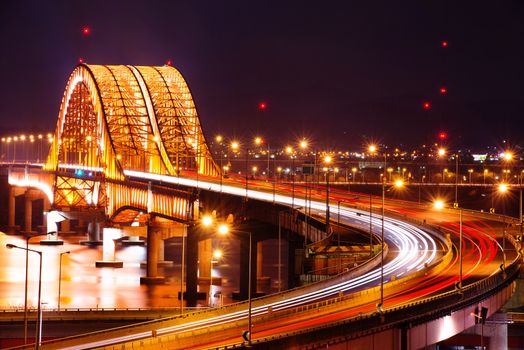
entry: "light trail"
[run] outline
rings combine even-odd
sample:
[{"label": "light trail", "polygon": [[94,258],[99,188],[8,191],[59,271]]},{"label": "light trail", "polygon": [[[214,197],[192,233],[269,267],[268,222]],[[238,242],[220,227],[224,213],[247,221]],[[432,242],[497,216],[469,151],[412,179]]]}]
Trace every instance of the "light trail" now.
[{"label": "light trail", "polygon": [[[415,226],[393,218],[384,217],[384,232],[387,240],[396,242],[398,252],[396,256],[384,266],[384,276],[398,275],[421,270],[434,261],[438,250],[438,245],[434,238],[422,230]],[[269,312],[284,310],[324,299],[336,295],[341,291],[345,293],[352,292],[364,287],[377,285],[381,275],[380,270],[376,269],[344,282],[334,277],[331,284],[317,290],[314,285],[300,289],[304,292],[299,295],[296,289],[273,296],[269,296],[258,300],[268,300],[264,305],[252,307],[252,317],[263,315]],[[174,177],[126,170],[125,175],[144,180],[156,181],[193,187],[240,196],[246,196],[246,189],[227,185],[221,185],[204,181],[198,181],[180,177]],[[157,329],[155,335],[176,334],[223,324],[245,320],[248,316],[247,304],[245,309],[199,320]],[[284,195],[253,190],[248,190],[247,194],[249,198],[291,205],[293,200],[296,207],[306,207],[306,200],[298,198],[292,198]],[[365,211],[341,207],[340,212],[341,221],[369,227],[369,217]],[[142,332],[135,335],[128,335],[81,345],[73,348],[80,349],[109,345],[133,340],[137,340],[152,336],[150,332]],[[325,209],[325,203],[316,201],[308,201],[308,205],[312,209],[321,211]],[[382,216],[374,214],[372,222],[376,232],[382,227]],[[330,206],[331,211],[336,206]]]}]

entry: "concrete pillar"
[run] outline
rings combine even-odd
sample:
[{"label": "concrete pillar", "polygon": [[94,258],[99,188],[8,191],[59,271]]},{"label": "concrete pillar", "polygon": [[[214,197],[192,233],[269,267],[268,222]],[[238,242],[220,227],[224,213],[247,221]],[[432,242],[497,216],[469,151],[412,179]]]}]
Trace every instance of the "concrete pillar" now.
[{"label": "concrete pillar", "polygon": [[196,306],[198,297],[198,290],[197,292],[198,284],[198,235],[194,226],[189,226],[187,231],[185,255],[185,263],[186,271],[185,275],[186,281],[186,289],[184,293],[184,297],[187,301],[187,306],[192,307]]},{"label": "concrete pillar", "polygon": [[15,215],[16,201],[15,188],[12,186],[10,186],[9,191],[8,213],[8,225],[10,229],[14,230],[15,226]]},{"label": "concrete pillar", "polygon": [[211,268],[212,250],[212,239],[205,239],[205,240],[198,242],[199,268],[199,281],[207,283],[210,279]]},{"label": "concrete pillar", "polygon": [[[239,238],[240,240],[240,280],[239,297],[242,301],[248,299],[249,273],[249,235],[243,235]],[[251,269],[251,294],[252,298],[256,296],[257,292],[257,247],[257,243],[253,236],[251,247],[251,260],[252,264]]]},{"label": "concrete pillar", "polygon": [[32,202],[34,197],[30,190],[27,190],[24,195],[25,196],[24,217],[24,230],[28,232],[32,231]]},{"label": "concrete pillar", "polygon": [[65,219],[64,221],[61,221],[61,227],[60,231],[63,232],[69,232],[71,230],[70,227],[70,223],[69,219]]},{"label": "concrete pillar", "polygon": [[262,268],[263,262],[262,242],[260,241],[261,242],[257,242],[257,256],[256,254],[257,262],[257,279],[261,279],[263,276]]},{"label": "concrete pillar", "polygon": [[158,245],[157,243],[158,248],[157,253],[158,259],[157,263],[160,263],[165,261],[165,243],[163,239],[159,238],[158,241]]},{"label": "concrete pillar", "polygon": [[[46,214],[50,211],[51,207],[51,204],[47,196],[44,195],[43,198],[43,216],[44,214],[43,223],[43,228],[44,232],[49,232],[49,230],[47,228],[47,216]],[[55,226],[55,229],[52,231],[57,231]]]},{"label": "concrete pillar", "polygon": [[122,234],[121,230],[114,228],[103,228],[103,255],[102,260],[96,262],[95,267],[104,267],[123,268],[123,262],[115,259],[115,239],[120,238]]},{"label": "concrete pillar", "polygon": [[158,276],[158,260],[159,244],[160,240],[158,228],[154,228],[152,224],[149,224],[147,232],[147,272],[146,276],[139,279],[142,284],[157,284],[165,282],[165,278],[161,276]]},{"label": "concrete pillar", "polygon": [[97,245],[101,245],[102,241],[100,235],[103,229],[104,223],[102,222],[92,221],[88,223],[87,228],[87,240],[84,240],[80,241],[81,246],[82,245],[91,245],[89,246]]},{"label": "concrete pillar", "polygon": [[64,217],[57,211],[50,211],[46,213],[46,229],[47,235],[46,239],[40,241],[40,245],[62,245],[64,244],[63,240],[58,239],[57,222],[60,222]]}]

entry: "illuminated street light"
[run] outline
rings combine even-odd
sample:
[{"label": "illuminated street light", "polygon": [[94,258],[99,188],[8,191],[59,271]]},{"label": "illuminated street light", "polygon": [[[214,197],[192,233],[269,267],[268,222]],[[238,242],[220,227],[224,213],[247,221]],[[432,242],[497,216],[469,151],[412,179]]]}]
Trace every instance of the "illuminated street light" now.
[{"label": "illuminated street light", "polygon": [[28,248],[20,247],[9,243],[5,245],[9,249],[16,249],[25,250],[27,254],[27,252],[33,252],[39,254],[39,271],[38,292],[38,296],[37,319],[36,332],[35,341],[35,349],[39,349],[41,342],[42,319],[41,310],[41,296],[42,274],[42,251],[35,250]]},{"label": "illuminated street light", "polygon": [[330,234],[329,233],[330,229],[330,209],[329,205],[330,199],[330,194],[329,173],[329,167],[332,162],[332,158],[330,155],[326,155],[323,160],[324,164],[327,165],[323,168],[326,172],[326,211],[325,209],[326,215],[326,233]]},{"label": "illuminated street light", "polygon": [[58,299],[57,308],[58,312],[60,311],[60,307],[61,289],[61,282],[62,260],[62,256],[65,254],[70,254],[70,251],[64,251],[66,252],[61,252],[59,258],[59,268],[58,287]]},{"label": "illuminated street light", "polygon": [[443,156],[446,154],[446,149],[442,148],[439,148],[438,151],[438,156],[442,157]]},{"label": "illuminated street light", "polygon": [[206,215],[202,217],[201,222],[203,226],[208,227],[212,225],[213,224],[213,220],[212,216],[208,215]]},{"label": "illuminated street light", "polygon": [[[462,251],[463,231],[462,208],[456,206],[459,211],[459,245],[458,249],[459,257],[459,276],[458,289],[462,291],[463,273],[463,264]],[[440,210],[444,208],[444,202],[441,200],[436,200],[434,203],[434,207],[435,209]]]}]

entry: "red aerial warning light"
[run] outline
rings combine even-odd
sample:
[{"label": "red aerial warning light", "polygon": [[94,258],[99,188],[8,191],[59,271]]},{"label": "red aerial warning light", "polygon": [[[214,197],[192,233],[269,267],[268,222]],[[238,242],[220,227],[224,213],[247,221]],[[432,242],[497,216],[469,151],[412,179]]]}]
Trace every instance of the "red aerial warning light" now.
[{"label": "red aerial warning light", "polygon": [[78,59],[78,63],[80,64],[83,64],[85,61],[83,57],[81,57]]},{"label": "red aerial warning light", "polygon": [[447,135],[448,136],[446,132],[439,132],[438,137],[440,140],[444,140],[447,139]]},{"label": "red aerial warning light", "polygon": [[426,102],[423,103],[423,108],[427,110],[429,110],[431,106],[430,103],[426,101]]},{"label": "red aerial warning light", "polygon": [[267,108],[267,104],[264,102],[260,102],[258,106],[259,109],[261,110],[265,110]]},{"label": "red aerial warning light", "polygon": [[448,46],[448,42],[444,40],[444,41],[441,42],[441,46],[445,48],[446,47]]},{"label": "red aerial warning light", "polygon": [[89,26],[84,26],[82,29],[82,34],[85,36],[87,36],[91,34],[91,30]]},{"label": "red aerial warning light", "polygon": [[166,60],[165,65],[172,66],[172,61],[173,60],[170,59]]},{"label": "red aerial warning light", "polygon": [[446,94],[447,92],[447,88],[445,87],[441,87],[440,90],[441,95],[442,94]]}]

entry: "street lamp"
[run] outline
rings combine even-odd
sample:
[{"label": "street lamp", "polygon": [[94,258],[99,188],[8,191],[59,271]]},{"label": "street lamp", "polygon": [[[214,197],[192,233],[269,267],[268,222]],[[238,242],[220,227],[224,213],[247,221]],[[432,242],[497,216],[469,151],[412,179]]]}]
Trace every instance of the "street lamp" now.
[{"label": "street lamp", "polygon": [[58,287],[58,301],[57,305],[58,313],[60,310],[60,305],[61,287],[61,280],[62,262],[62,256],[65,254],[70,254],[70,251],[64,251],[66,252],[61,252],[59,258],[59,268]]},{"label": "street lamp", "polygon": [[[249,235],[249,247],[248,270],[248,330],[243,333],[243,337],[248,343],[248,347],[252,346],[251,345],[252,337],[251,333],[252,331],[252,299],[251,295],[252,283],[252,233],[249,231],[243,231],[235,229],[231,232],[247,234]],[[218,225],[218,232],[223,235],[228,234],[230,230],[229,226],[225,224]]]},{"label": "street lamp", "polygon": [[[506,260],[505,249],[505,237],[506,231],[505,214],[506,216],[505,209],[505,203],[503,199],[503,226],[502,243],[503,263],[502,267],[505,269]],[[507,184],[503,183],[500,183],[498,187],[498,192],[504,196],[508,191],[509,189]]]},{"label": "street lamp", "polygon": [[295,168],[295,160],[296,156],[294,150],[291,146],[286,146],[285,150],[286,154],[288,154],[292,160],[292,167],[291,171],[292,181],[292,209],[294,208],[294,204],[295,186],[295,178],[294,174]]},{"label": "street lamp", "polygon": [[217,249],[213,251],[213,252],[210,263],[210,279],[209,298],[209,306],[212,307],[212,297],[213,273],[213,259],[220,259],[222,256],[222,251],[218,249]]},{"label": "street lamp", "polygon": [[[462,291],[463,273],[463,266],[462,249],[463,231],[462,208],[458,207],[459,213],[459,245],[458,249],[459,259],[459,276],[458,289]],[[444,201],[437,199],[434,203],[434,208],[438,210],[442,210],[444,207]]]},{"label": "street lamp", "polygon": [[330,195],[329,174],[329,167],[332,162],[332,158],[330,155],[326,155],[323,160],[326,166],[324,169],[326,172],[326,233],[330,234],[329,233],[330,229],[330,209],[329,205],[330,199]]},{"label": "street lamp", "polygon": [[9,243],[5,245],[9,250],[14,248],[24,250],[27,252],[33,252],[39,254],[39,270],[38,293],[38,299],[37,316],[37,320],[35,340],[35,349],[39,348],[41,341],[42,318],[41,311],[41,291],[42,269],[42,251],[35,250],[28,248],[20,247]]}]

